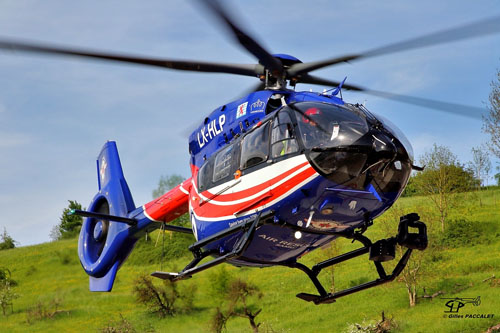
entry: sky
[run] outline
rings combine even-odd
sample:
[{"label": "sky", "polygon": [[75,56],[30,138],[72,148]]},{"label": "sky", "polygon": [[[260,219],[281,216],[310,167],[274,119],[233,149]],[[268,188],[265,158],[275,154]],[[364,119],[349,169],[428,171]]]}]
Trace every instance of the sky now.
[{"label": "sky", "polygon": [[[161,176],[178,174],[189,178],[188,134],[215,108],[237,98],[257,83],[255,78],[216,74],[192,73],[71,58],[47,57],[0,51],[0,232],[4,229],[22,246],[47,242],[52,228],[59,223],[62,212],[70,200],[76,200],[86,207],[97,191],[96,158],[106,140],[116,140],[124,172],[137,206],[149,202]],[[0,0],[0,36],[164,58],[239,63],[256,63],[255,59],[234,42],[225,29],[195,1],[168,0],[154,1],[110,1]],[[345,54],[364,51],[391,43],[500,15],[500,3],[496,0],[464,1],[327,1],[241,1],[226,1],[235,20],[272,53],[288,53],[304,61],[314,61]],[[491,83],[500,67],[500,34],[362,60],[317,71],[315,75],[340,81],[347,75],[347,82],[375,89],[486,108]],[[488,136],[481,131],[482,121],[391,101],[368,95],[344,92],[344,101],[364,103],[368,109],[389,119],[403,131],[412,144],[417,157],[429,150],[434,143],[446,146],[464,163],[472,159],[471,149],[488,141]],[[296,89],[322,91],[323,87],[298,85]]]}]

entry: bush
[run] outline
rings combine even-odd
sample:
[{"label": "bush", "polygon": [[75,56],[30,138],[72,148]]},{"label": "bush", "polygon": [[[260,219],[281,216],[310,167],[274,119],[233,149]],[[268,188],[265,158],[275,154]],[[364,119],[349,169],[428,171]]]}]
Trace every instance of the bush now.
[{"label": "bush", "polygon": [[472,222],[465,219],[459,219],[451,221],[445,231],[439,237],[437,241],[438,244],[447,247],[456,247],[473,245],[478,244],[483,242],[487,239],[482,232],[481,224],[477,222]]},{"label": "bush", "polygon": [[62,265],[68,265],[74,263],[76,263],[78,259],[76,252],[71,250],[72,249],[67,249],[63,250],[60,250],[55,252],[55,256],[58,257],[59,260]]},{"label": "bush", "polygon": [[69,311],[63,310],[58,309],[62,304],[62,298],[55,296],[52,300],[48,302],[44,302],[40,301],[36,304],[26,310],[26,316],[28,324],[32,324],[34,321],[48,319],[54,319],[58,314],[65,313],[69,315]]},{"label": "bush", "polygon": [[71,215],[70,212],[75,209],[82,211],[82,205],[76,201],[68,200],[69,204],[67,208],[63,209],[63,212],[60,218],[60,223],[53,227],[49,235],[52,240],[68,239],[75,237],[79,234],[83,221],[83,217],[76,215]]},{"label": "bush", "polygon": [[347,328],[347,332],[352,333],[383,333],[390,332],[393,330],[397,329],[397,325],[393,318],[386,318],[384,312],[382,312],[382,318],[379,322],[371,321],[364,321],[360,324],[356,323],[349,324]]},{"label": "bush", "polygon": [[13,313],[13,300],[19,298],[19,295],[15,293],[13,289],[17,284],[14,280],[11,279],[11,275],[10,271],[6,268],[0,268],[0,306],[2,310],[3,315],[6,316],[8,307],[10,307]]},{"label": "bush", "polygon": [[0,250],[4,250],[14,248],[16,247],[16,243],[17,243],[7,232],[5,228],[1,236],[0,234],[0,240],[1,238],[0,245]]},{"label": "bush", "polygon": [[231,280],[228,284],[228,288],[224,296],[224,300],[221,307],[217,307],[216,311],[212,317],[210,324],[212,332],[222,332],[225,328],[227,322],[230,318],[235,317],[247,318],[251,327],[253,332],[257,332],[261,324],[256,322],[256,317],[261,313],[262,309],[257,309],[256,300],[260,300],[263,296],[258,287],[238,278]]},{"label": "bush", "polygon": [[181,291],[178,291],[177,284],[168,280],[162,280],[163,284],[159,285],[155,284],[150,276],[146,275],[140,275],[135,280],[133,284],[133,293],[135,294],[137,302],[146,306],[151,312],[159,315],[159,317],[163,318],[167,316],[172,316],[177,313],[186,313],[192,311],[194,307],[194,298],[196,291],[196,286],[191,286],[184,284],[185,288]]},{"label": "bush", "polygon": [[111,321],[104,327],[101,330],[102,333],[133,333],[137,332],[137,331],[130,322],[123,317],[121,313],[120,316],[120,320],[116,321]]},{"label": "bush", "polygon": [[212,270],[208,273],[209,275],[209,281],[211,281],[209,293],[212,298],[217,299],[223,299],[228,292],[230,288],[230,286],[234,279],[233,273],[227,270],[225,265],[222,265],[217,268]]}]

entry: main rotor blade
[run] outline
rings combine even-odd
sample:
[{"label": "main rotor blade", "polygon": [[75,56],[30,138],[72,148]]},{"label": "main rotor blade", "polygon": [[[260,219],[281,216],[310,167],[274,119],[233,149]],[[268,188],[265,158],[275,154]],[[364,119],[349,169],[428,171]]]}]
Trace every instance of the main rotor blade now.
[{"label": "main rotor blade", "polygon": [[186,61],[167,59],[150,58],[113,53],[56,46],[45,44],[30,42],[22,42],[0,38],[0,49],[25,52],[51,55],[72,56],[91,58],[101,60],[144,65],[187,71],[235,74],[254,77],[264,74],[264,69],[262,65],[242,64],[217,63],[194,61]]},{"label": "main rotor blade", "polygon": [[[438,110],[457,115],[461,115],[467,117],[475,119],[481,119],[483,112],[484,114],[485,109],[478,107],[446,102],[425,98],[399,94],[398,94],[370,89],[356,85],[348,84],[344,83],[341,89],[357,91],[387,99],[393,100],[408,104],[420,106],[427,108]],[[307,74],[301,76],[300,83],[306,83],[318,85],[337,87],[341,82],[331,81]]]},{"label": "main rotor blade", "polygon": [[230,18],[228,14],[223,8],[217,0],[202,0],[201,2],[215,14],[217,18],[221,20],[224,24],[228,26],[240,44],[253,55],[256,57],[263,66],[277,76],[283,72],[283,66],[280,60],[274,57],[266,50],[253,38],[234,23]]},{"label": "main rotor blade", "polygon": [[414,49],[457,41],[477,37],[498,33],[500,32],[500,15],[490,18],[465,25],[429,34],[377,48],[361,53],[341,56],[321,61],[295,64],[286,72],[290,78],[322,68],[340,63],[399,52]]}]

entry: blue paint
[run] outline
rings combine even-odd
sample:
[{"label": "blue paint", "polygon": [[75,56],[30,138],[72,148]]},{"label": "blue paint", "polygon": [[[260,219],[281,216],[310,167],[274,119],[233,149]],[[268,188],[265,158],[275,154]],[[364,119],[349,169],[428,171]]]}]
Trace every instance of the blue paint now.
[{"label": "blue paint", "polygon": [[382,200],[380,196],[375,189],[372,184],[369,184],[368,188],[367,188],[369,192],[373,194],[377,199],[377,200],[382,201]]}]

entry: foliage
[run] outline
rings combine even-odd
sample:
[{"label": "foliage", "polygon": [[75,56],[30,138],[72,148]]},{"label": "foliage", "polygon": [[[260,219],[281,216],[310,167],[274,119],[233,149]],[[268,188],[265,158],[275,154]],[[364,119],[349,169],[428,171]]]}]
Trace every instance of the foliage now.
[{"label": "foliage", "polygon": [[0,244],[0,250],[4,250],[14,248],[16,247],[16,243],[17,243],[7,232],[5,226],[3,232],[0,236],[1,241]]},{"label": "foliage", "polygon": [[17,282],[16,281],[12,279],[10,270],[8,268],[0,267],[0,282],[7,281],[9,282],[10,286],[14,287],[17,286]]},{"label": "foliage", "polygon": [[[322,260],[327,260],[334,257],[338,256],[341,252],[341,247],[339,241],[335,241],[330,243],[328,247],[321,249],[321,256]],[[329,291],[330,293],[334,293],[336,289],[335,288],[335,268],[342,264],[340,263],[324,268],[324,271],[326,275],[326,279]]]},{"label": "foliage", "polygon": [[[256,304],[263,310],[257,317],[260,332],[345,332],[348,323],[379,322],[382,309],[390,319],[393,315],[399,325],[394,331],[403,333],[418,332],[483,332],[498,323],[497,313],[500,308],[500,285],[492,279],[482,282],[492,276],[499,279],[500,256],[496,255],[500,250],[500,187],[474,193],[483,200],[483,208],[473,202],[467,203],[473,209],[452,210],[446,223],[450,228],[456,219],[464,218],[473,222],[487,240],[471,246],[448,247],[438,246],[434,254],[427,249],[423,252],[424,264],[418,292],[418,304],[409,309],[407,292],[404,283],[395,281],[341,298],[332,304],[316,306],[294,297],[299,292],[315,293],[315,288],[303,272],[285,267],[243,268],[221,265],[196,275],[191,279],[177,282],[179,290],[192,282],[198,289],[195,300],[195,309],[189,313],[178,313],[163,320],[155,314],[149,313],[143,305],[137,303],[131,293],[134,279],[142,272],[152,272],[158,269],[157,265],[139,266],[126,261],[119,271],[112,293],[92,293],[88,291],[89,282],[77,260],[63,266],[55,254],[68,251],[77,252],[77,242],[73,239],[16,248],[11,251],[0,251],[0,266],[8,267],[18,284],[14,291],[22,296],[14,301],[14,313],[7,308],[8,317],[0,315],[0,331],[12,333],[79,330],[98,332],[112,320],[118,321],[120,312],[139,332],[146,332],[153,327],[158,332],[206,332],[211,329],[209,324],[217,306],[224,312],[227,301],[212,297],[210,292],[213,281],[211,274],[223,266],[228,274],[246,279],[266,294]],[[429,226],[438,221],[436,209],[425,196],[398,199],[397,204],[399,211],[390,216],[392,208],[377,219],[364,235],[373,240],[394,236],[397,230],[399,216],[416,211]],[[479,308],[468,304],[460,312],[468,310],[495,314],[495,318],[476,320],[445,319],[441,317],[446,308],[441,297],[476,297],[480,295],[482,302]],[[372,262],[365,255],[335,266],[336,289],[344,289],[363,271],[371,280],[378,275]],[[57,290],[65,290],[64,307],[70,307],[70,315],[61,314],[52,319],[37,320],[28,326],[26,322],[26,310],[41,300],[51,301]],[[227,332],[253,332],[247,318],[232,317],[227,323]],[[320,251],[313,251],[299,260],[310,267],[319,262]],[[172,258],[165,270],[176,271],[174,266],[183,267],[191,258]],[[343,253],[359,248],[359,241],[351,244],[350,240],[340,239]],[[437,244],[442,233],[435,230],[429,237],[430,245]],[[445,294],[425,301],[420,297],[425,294],[432,295],[439,291]],[[384,263],[387,273],[391,272],[397,260]],[[457,193],[458,200],[467,201],[470,193]],[[387,220],[388,236],[383,233],[383,220]],[[320,276],[322,283],[326,276]],[[161,280],[154,280],[160,286]],[[415,250],[412,257],[420,252]],[[422,294],[423,286],[427,290]]]},{"label": "foliage", "polygon": [[475,245],[484,241],[485,237],[481,231],[482,229],[477,222],[472,222],[463,218],[451,221],[448,226],[444,233],[437,240],[439,245],[451,248],[454,248],[460,246],[470,246]]},{"label": "foliage", "polygon": [[222,301],[227,294],[230,288],[231,284],[234,280],[234,275],[227,269],[225,265],[221,265],[209,272],[209,279],[212,281],[209,292],[211,297]]},{"label": "foliage", "polygon": [[384,333],[391,332],[391,330],[396,329],[397,325],[393,318],[386,318],[384,312],[382,312],[382,319],[377,322],[372,321],[368,322],[349,324],[348,329],[347,327],[347,332],[352,333]]},{"label": "foliage", "polygon": [[[421,281],[423,274],[423,256],[428,254],[421,251],[413,251],[411,256],[406,266],[401,273],[397,280],[404,283],[408,294],[410,307],[414,307],[417,302],[417,289],[421,283]],[[405,252],[407,248],[398,247],[401,254]]]},{"label": "foliage", "polygon": [[[120,315],[119,313],[120,319],[116,321],[111,321],[107,323],[107,325],[99,330],[103,333],[133,333],[137,332],[137,331],[131,323],[120,313]],[[148,330],[148,332],[154,332],[154,328],[153,330]]]},{"label": "foliage", "polygon": [[70,264],[78,261],[78,258],[77,253],[68,249],[65,250],[57,251],[56,250],[55,255],[59,260],[62,265],[68,265]]},{"label": "foliage", "polygon": [[473,172],[475,179],[479,181],[478,185],[483,185],[488,178],[489,173],[491,169],[491,161],[487,152],[487,150],[483,145],[478,147],[473,147],[471,150],[473,156],[473,160],[469,164],[470,168]]},{"label": "foliage", "polygon": [[254,303],[254,298],[261,299],[263,296],[258,287],[239,278],[233,280],[229,283],[229,287],[225,295],[224,300],[225,301],[221,306],[216,308],[216,311],[212,317],[211,324],[212,331],[217,332],[222,332],[225,328],[228,320],[233,317],[247,318],[251,327],[254,332],[258,332],[258,329],[261,324],[256,322],[256,317],[261,313],[262,309],[257,309],[257,307]]},{"label": "foliage", "polygon": [[12,313],[13,311],[13,300],[20,297],[19,296],[19,295],[13,291],[13,287],[8,279],[0,281],[0,307],[2,308],[2,312],[5,317],[7,314],[7,309],[10,305],[11,308]]},{"label": "foliage", "polygon": [[[149,234],[144,238],[138,241],[131,257],[132,262],[136,264],[148,264],[161,262],[164,260],[170,260],[176,258],[182,257],[189,253],[187,249],[195,240],[194,236],[187,234],[161,230],[154,236]],[[180,175],[174,174],[175,175],[161,176],[157,188],[152,191],[153,198],[159,197],[178,185],[183,182],[184,178]],[[188,214],[185,214],[167,224],[188,228],[192,228]]]},{"label": "foliage", "polygon": [[[406,266],[397,279],[398,282],[404,283],[408,296],[410,307],[414,307],[417,303],[419,286],[422,284],[422,280],[429,271],[428,265],[425,261],[434,256],[436,252],[432,244],[423,251],[414,250]],[[400,202],[398,202],[385,213],[385,218],[379,221],[384,237],[388,238],[394,235],[396,226],[395,222],[400,220],[400,217],[410,213],[410,212],[402,206]],[[428,211],[422,207],[418,206],[416,207],[412,207],[412,212],[417,211],[419,212],[420,220],[425,223],[429,221]],[[407,249],[397,245],[398,257],[401,258]],[[427,229],[429,238],[431,238],[430,229]],[[415,232],[414,230],[410,230],[410,232]]]},{"label": "foliage", "polygon": [[82,226],[83,218],[77,215],[70,215],[70,212],[75,209],[82,210],[82,205],[76,201],[68,200],[69,204],[67,208],[64,209],[62,214],[60,218],[60,222],[58,225],[54,226],[50,234],[50,238],[53,240],[58,240],[63,239],[72,238],[78,235]]},{"label": "foliage", "polygon": [[30,307],[26,310],[26,320],[28,324],[32,324],[36,321],[47,319],[53,319],[59,314],[64,313],[69,314],[69,311],[63,310],[58,309],[62,304],[62,298],[56,295],[52,300],[48,302],[38,301],[34,306]]},{"label": "foliage", "polygon": [[[195,242],[195,239],[193,235],[189,234],[158,230],[138,240],[135,247],[127,261],[129,263],[135,265],[141,265],[157,264],[177,259],[182,257],[191,256],[191,254],[188,250],[189,245]],[[185,227],[186,220],[188,224],[189,222],[186,214],[170,223],[171,224],[175,223]]]},{"label": "foliage", "polygon": [[12,313],[13,311],[13,300],[20,297],[12,290],[17,284],[11,277],[11,273],[9,269],[5,268],[0,268],[0,307],[2,308],[2,312],[5,317],[7,314],[7,310],[10,305]]},{"label": "foliage", "polygon": [[440,213],[441,229],[443,232],[445,228],[445,221],[448,215],[449,209],[454,206],[456,202],[454,194],[460,192],[464,192],[473,188],[476,183],[471,170],[465,169],[457,160],[456,156],[446,147],[434,144],[432,150],[425,153],[421,159],[421,163],[426,166],[425,170],[413,177],[413,181],[419,194],[428,196]]},{"label": "foliage", "polygon": [[417,186],[415,184],[415,180],[414,182],[415,176],[411,176],[409,179],[407,184],[404,190],[401,195],[403,197],[409,197],[417,195],[419,195]]},{"label": "foliage", "polygon": [[498,70],[497,75],[497,81],[491,81],[491,91],[489,96],[489,100],[488,113],[486,117],[483,116],[483,131],[490,135],[490,139],[488,143],[488,146],[491,152],[496,156],[500,158],[500,70]]},{"label": "foliage", "polygon": [[158,185],[158,187],[154,190],[152,192],[153,199],[161,196],[167,192],[183,182],[184,178],[185,177],[179,176],[181,175],[173,174],[175,175],[161,176]]},{"label": "foliage", "polygon": [[167,316],[172,316],[177,313],[186,313],[192,311],[194,307],[194,298],[196,290],[196,286],[190,286],[184,285],[185,287],[182,291],[178,291],[177,284],[168,280],[164,280],[162,285],[155,284],[150,276],[146,275],[140,275],[135,280],[133,284],[133,292],[138,302],[146,306],[152,313],[156,313],[159,317],[163,318]]}]

